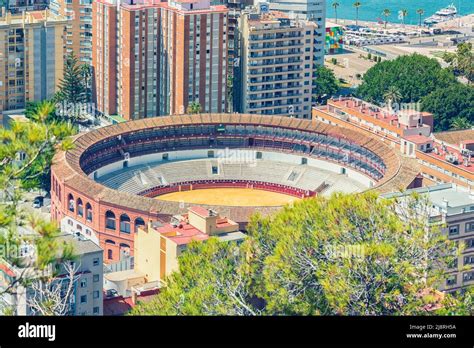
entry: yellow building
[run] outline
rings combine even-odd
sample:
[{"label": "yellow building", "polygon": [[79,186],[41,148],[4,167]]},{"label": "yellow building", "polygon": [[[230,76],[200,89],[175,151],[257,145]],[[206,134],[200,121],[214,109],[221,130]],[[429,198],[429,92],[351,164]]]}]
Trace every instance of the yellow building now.
[{"label": "yellow building", "polygon": [[239,231],[239,227],[237,223],[225,217],[220,217],[216,212],[199,207],[192,207],[188,209],[188,214],[175,216],[170,224],[162,225],[150,225],[145,229],[138,229],[134,244],[135,270],[145,275],[146,281],[151,282],[161,281],[173,272],[178,270],[178,258],[182,252],[186,249],[187,244],[193,241],[205,241],[211,236],[215,236],[223,241],[242,241],[246,235]]}]

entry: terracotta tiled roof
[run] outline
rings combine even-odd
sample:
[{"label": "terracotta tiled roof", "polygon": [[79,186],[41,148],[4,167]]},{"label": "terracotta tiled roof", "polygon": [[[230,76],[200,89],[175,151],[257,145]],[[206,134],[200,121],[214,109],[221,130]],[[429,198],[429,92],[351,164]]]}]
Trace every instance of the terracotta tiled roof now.
[{"label": "terracotta tiled roof", "polygon": [[459,146],[462,141],[464,141],[474,139],[474,129],[469,129],[467,130],[450,131],[435,133],[434,135],[436,139],[452,145]]}]

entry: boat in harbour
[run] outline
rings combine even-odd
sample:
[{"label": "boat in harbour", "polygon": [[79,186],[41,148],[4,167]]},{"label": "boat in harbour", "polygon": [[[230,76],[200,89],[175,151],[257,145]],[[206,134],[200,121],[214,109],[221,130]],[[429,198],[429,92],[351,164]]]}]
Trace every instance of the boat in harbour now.
[{"label": "boat in harbour", "polygon": [[439,10],[433,15],[429,17],[424,20],[424,24],[429,25],[431,25],[447,21],[456,18],[457,14],[457,9],[454,5],[453,3],[445,8]]}]

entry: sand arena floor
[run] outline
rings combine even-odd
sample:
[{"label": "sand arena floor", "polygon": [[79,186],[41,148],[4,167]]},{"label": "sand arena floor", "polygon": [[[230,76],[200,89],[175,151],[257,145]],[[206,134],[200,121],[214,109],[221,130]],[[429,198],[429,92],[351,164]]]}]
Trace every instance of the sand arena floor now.
[{"label": "sand arena floor", "polygon": [[182,202],[194,204],[223,205],[224,206],[281,206],[295,201],[299,199],[295,197],[279,193],[256,189],[238,188],[212,188],[210,189],[201,189],[188,191],[176,192],[171,193],[158,196],[159,200],[167,201]]}]

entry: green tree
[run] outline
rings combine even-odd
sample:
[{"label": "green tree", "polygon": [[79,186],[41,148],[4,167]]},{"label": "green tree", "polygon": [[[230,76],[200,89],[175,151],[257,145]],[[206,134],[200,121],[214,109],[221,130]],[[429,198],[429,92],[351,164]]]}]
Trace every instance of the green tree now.
[{"label": "green tree", "polygon": [[319,66],[316,72],[316,78],[313,84],[313,99],[319,103],[323,102],[333,95],[339,91],[339,84],[332,70],[329,69],[323,66]]},{"label": "green tree", "polygon": [[195,242],[190,244],[187,250],[179,259],[179,273],[175,273],[166,279],[166,287],[154,301],[138,305],[133,309],[132,314],[137,315],[148,315],[152,314],[169,315],[254,315],[260,312],[249,301],[250,296],[246,266],[245,254],[234,244],[220,242],[215,238],[211,238],[203,243]]},{"label": "green tree", "polygon": [[357,1],[353,4],[353,6],[356,10],[356,26],[358,26],[359,10],[359,9],[362,5],[361,2]]},{"label": "green tree", "polygon": [[391,15],[391,13],[390,9],[384,9],[382,13],[382,14],[385,18],[384,24],[385,30],[387,27],[388,17],[392,16]]},{"label": "green tree", "polygon": [[407,9],[403,9],[399,11],[399,14],[401,18],[402,24],[404,27],[405,25],[405,19],[408,15],[408,11]]},{"label": "green tree", "polygon": [[425,56],[417,54],[406,56],[401,56],[393,60],[386,60],[370,68],[364,75],[363,80],[357,91],[358,96],[370,102],[378,103],[382,103],[384,94],[390,86],[396,86],[400,92],[401,96],[400,102],[406,103],[420,101],[422,97],[426,96],[433,91],[439,88],[445,88],[457,82],[454,76],[448,69],[443,69],[435,59],[431,59]]},{"label": "green tree", "polygon": [[[320,197],[300,201],[269,217],[254,216],[248,228],[249,236],[241,246],[211,239],[207,242],[193,244],[179,257],[179,271],[166,280],[167,285],[152,301],[139,304],[131,313],[138,315],[391,315],[429,314],[426,305],[443,276],[443,269],[459,255],[455,243],[450,241],[436,228],[427,228],[430,205],[424,197],[410,196],[404,205],[392,200],[383,200],[372,192],[355,195],[336,194],[328,199]],[[438,309],[447,311],[456,310],[455,306],[447,305]],[[446,295],[446,303],[453,300]],[[472,308],[467,301],[467,311]]]},{"label": "green tree", "polygon": [[[50,164],[55,153],[55,148],[51,144],[45,147],[38,153],[38,157],[25,169],[21,178],[22,180],[22,188],[25,190],[41,189],[47,192],[51,191],[50,190],[51,179]],[[42,101],[44,102],[31,103],[27,106],[26,115],[32,122],[39,122],[44,123],[56,131],[61,131],[60,137],[65,138],[69,134],[73,134],[75,131],[73,127],[67,123],[61,123],[58,118],[55,111],[55,104],[50,101]]]},{"label": "green tree", "polygon": [[[83,75],[85,70],[78,63],[77,57],[71,53],[66,59],[63,77],[60,81],[57,94],[56,95],[56,100],[63,105],[64,109],[61,116],[71,117],[73,120],[79,117],[78,111],[78,106],[87,101],[87,93]],[[71,106],[74,110],[68,110]]]},{"label": "green tree", "polygon": [[455,53],[451,53],[447,52],[443,55],[443,60],[448,63],[450,67],[456,74],[464,76],[468,81],[471,85],[474,80],[474,53],[472,43],[462,43],[457,46],[457,49]]},{"label": "green tree", "polygon": [[334,8],[335,14],[335,19],[336,25],[338,21],[337,8],[341,5],[336,1],[332,3],[332,7]]},{"label": "green tree", "polygon": [[424,10],[421,8],[420,8],[416,10],[416,12],[419,16],[419,25],[421,28],[422,24],[422,17],[424,14]]},{"label": "green tree", "polygon": [[[52,223],[48,223],[26,212],[20,205],[24,194],[28,190],[44,188],[46,178],[44,174],[49,172],[53,155],[56,149],[68,150],[73,146],[69,137],[76,132],[71,124],[55,120],[51,116],[54,112],[54,105],[51,101],[36,104],[29,114],[29,122],[12,122],[8,128],[0,128],[0,250],[12,250],[27,242],[36,247],[37,262],[35,267],[42,269],[58,256],[56,252],[53,240],[59,232],[56,226]],[[1,253],[0,258],[0,263],[22,266],[22,260],[14,253]],[[23,274],[1,290],[0,294],[11,291],[16,284],[27,284],[29,280],[27,275]],[[19,226],[27,226],[37,232],[35,236],[19,234]]]},{"label": "green tree", "polygon": [[401,99],[401,94],[398,88],[394,86],[390,86],[384,94],[384,100],[388,106],[391,111],[392,109],[393,102],[394,103],[398,103]]},{"label": "green tree", "polygon": [[467,118],[463,117],[455,117],[451,122],[451,128],[455,130],[459,130],[471,128],[472,126],[472,125]]},{"label": "green tree", "polygon": [[440,88],[432,92],[421,100],[421,110],[430,112],[434,114],[434,123],[436,131],[444,131],[457,126],[460,121],[456,121],[453,125],[454,119],[463,119],[470,124],[474,124],[474,87],[457,83],[445,88]]},{"label": "green tree", "polygon": [[202,109],[202,108],[199,102],[192,102],[188,105],[187,109],[187,113],[190,114],[197,114],[201,113]]}]

